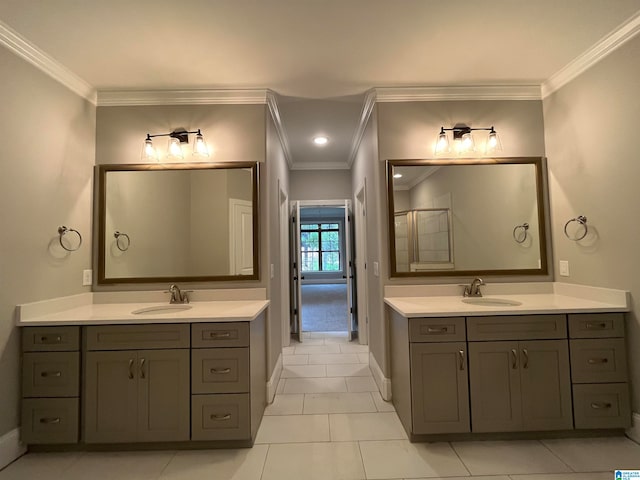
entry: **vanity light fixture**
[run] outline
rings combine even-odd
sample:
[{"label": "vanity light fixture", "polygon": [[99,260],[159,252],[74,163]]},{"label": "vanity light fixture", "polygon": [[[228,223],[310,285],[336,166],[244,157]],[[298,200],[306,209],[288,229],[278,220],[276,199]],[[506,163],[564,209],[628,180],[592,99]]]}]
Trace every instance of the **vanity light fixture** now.
[{"label": "vanity light fixture", "polygon": [[209,157],[209,151],[200,129],[192,131],[187,131],[184,129],[177,129],[169,133],[152,135],[148,133],[145,140],[141,157],[143,161],[158,161],[159,157],[158,153],[153,144],[153,138],[158,137],[169,137],[169,141],[167,151],[167,159],[181,160],[185,157],[182,148],[182,144],[187,143],[189,134],[195,134],[193,150],[193,155],[197,157]]},{"label": "vanity light fixture", "polygon": [[313,138],[313,142],[318,146],[323,146],[327,144],[329,140],[328,137],[324,136],[317,136]]},{"label": "vanity light fixture", "polygon": [[451,128],[441,127],[436,143],[435,150],[435,154],[439,156],[449,154],[452,150],[447,131],[451,131],[452,133],[454,148],[454,153],[460,155],[470,153],[475,151],[475,141],[471,131],[489,131],[489,135],[485,145],[485,154],[491,154],[502,150],[501,142],[493,126],[484,128],[472,128],[463,124],[459,124]]}]

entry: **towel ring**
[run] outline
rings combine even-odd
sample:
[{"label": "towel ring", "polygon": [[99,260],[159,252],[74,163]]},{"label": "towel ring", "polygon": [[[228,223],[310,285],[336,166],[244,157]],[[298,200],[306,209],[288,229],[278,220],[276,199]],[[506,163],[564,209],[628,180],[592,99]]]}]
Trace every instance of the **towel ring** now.
[{"label": "towel ring", "polygon": [[[126,251],[129,249],[131,241],[130,242],[130,237],[125,233],[120,232],[115,230],[114,235],[114,236],[116,240],[116,247],[121,251]],[[122,243],[125,245],[121,245],[121,238],[127,239],[126,240],[126,245],[124,241],[124,239]]]},{"label": "towel ring", "polygon": [[[577,217],[573,218],[566,222],[564,226],[564,232],[566,237],[573,241],[579,241],[585,238],[588,232],[587,219],[584,215],[580,215]],[[573,222],[577,222],[584,227],[584,233],[580,236],[572,237],[568,234],[567,229],[568,225]]]},{"label": "towel ring", "polygon": [[[520,225],[518,225],[513,229],[513,233],[512,234],[515,241],[520,244],[524,243],[526,241],[528,234],[529,225],[528,223],[524,223]],[[519,239],[517,234],[519,230],[522,230],[521,239]]]},{"label": "towel ring", "polygon": [[[67,251],[72,252],[78,250],[82,244],[82,238],[81,234],[77,230],[63,226],[59,226],[58,229],[59,238],[59,242],[62,248]],[[76,234],[78,238],[78,245],[74,248],[70,248],[64,245],[63,238],[68,232],[72,232]]]}]

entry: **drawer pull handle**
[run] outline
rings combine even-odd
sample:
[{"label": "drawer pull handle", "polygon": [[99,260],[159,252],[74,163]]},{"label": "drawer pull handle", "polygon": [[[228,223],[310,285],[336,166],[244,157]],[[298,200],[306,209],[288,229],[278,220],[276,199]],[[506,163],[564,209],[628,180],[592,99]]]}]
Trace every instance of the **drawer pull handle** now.
[{"label": "drawer pull handle", "polygon": [[432,334],[432,333],[437,334],[441,334],[446,333],[448,332],[448,328],[446,326],[444,327],[428,327],[427,329],[427,333]]},{"label": "drawer pull handle", "polygon": [[518,357],[516,349],[512,349],[511,351],[512,359],[512,369],[517,369],[518,365]]},{"label": "drawer pull handle", "polygon": [[129,359],[129,373],[128,377],[129,379],[133,379],[134,377],[134,372],[133,367],[134,363],[134,359]]},{"label": "drawer pull handle", "polygon": [[146,378],[145,365],[145,358],[142,358],[140,361],[140,377],[141,379],[145,379]]},{"label": "drawer pull handle", "polygon": [[594,409],[608,409],[612,407],[612,405],[611,403],[601,402],[593,402],[595,403],[591,403],[591,408]]},{"label": "drawer pull handle", "polygon": [[599,364],[604,364],[608,363],[608,359],[606,358],[591,358],[589,359],[588,360],[588,364],[592,365]]},{"label": "drawer pull handle", "polygon": [[230,332],[211,332],[210,334],[210,338],[228,338],[231,336]]},{"label": "drawer pull handle", "polygon": [[210,415],[211,420],[218,421],[223,421],[230,420],[231,418],[231,414],[219,415],[212,414],[211,417]]},{"label": "drawer pull handle", "polygon": [[602,322],[586,322],[586,326],[585,324],[586,329],[591,330],[602,330],[606,328],[607,327],[606,323]]},{"label": "drawer pull handle", "polygon": [[54,337],[45,336],[41,336],[40,340],[41,340],[42,343],[48,344],[61,343],[62,339],[63,338],[59,335],[58,335]]},{"label": "drawer pull handle", "polygon": [[459,350],[458,355],[459,353],[459,370],[461,371],[465,370],[465,354],[464,350]]},{"label": "drawer pull handle", "polygon": [[522,350],[524,359],[523,360],[523,369],[528,369],[529,360],[529,356],[528,351],[526,348]]},{"label": "drawer pull handle", "polygon": [[227,368],[221,369],[213,368],[210,370],[212,374],[227,374],[231,372],[231,368]]},{"label": "drawer pull handle", "polygon": [[43,424],[58,424],[61,422],[61,418],[59,417],[45,417],[38,420]]},{"label": "drawer pull handle", "polygon": [[62,373],[61,371],[45,371],[41,372],[41,377],[47,378],[48,377],[61,377]]}]

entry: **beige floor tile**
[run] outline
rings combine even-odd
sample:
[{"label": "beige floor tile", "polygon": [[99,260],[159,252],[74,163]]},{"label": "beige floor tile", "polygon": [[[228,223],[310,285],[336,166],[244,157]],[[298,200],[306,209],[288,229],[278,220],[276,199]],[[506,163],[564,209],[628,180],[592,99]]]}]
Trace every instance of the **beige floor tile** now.
[{"label": "beige floor tile", "polygon": [[252,448],[220,450],[181,451],[174,456],[160,476],[158,480],[202,480],[206,479],[227,480],[260,480],[269,446],[265,445],[256,445]]},{"label": "beige floor tile", "polygon": [[560,460],[538,441],[521,440],[515,441],[483,441],[453,442],[452,445],[456,452],[469,470],[474,475],[528,474],[541,473],[556,473],[571,472],[570,468]]},{"label": "beige floor tile", "polygon": [[419,479],[409,479],[412,480],[511,480],[512,477],[504,475],[492,476],[475,476],[471,477],[467,476],[457,477],[427,477]]},{"label": "beige floor tile", "polygon": [[335,353],[333,354],[317,354],[309,355],[309,364],[356,364],[360,363],[358,356],[358,354],[349,354]]},{"label": "beige floor tile", "polygon": [[[575,473],[553,474],[544,474],[522,475],[510,475],[510,479],[515,480],[614,480],[612,470],[607,472],[593,473]],[[476,480],[476,476],[472,478],[467,480]]]},{"label": "beige floor tile", "polygon": [[290,479],[319,480],[353,480],[365,478],[360,451],[357,443],[307,443],[303,444],[270,445],[269,451],[263,473],[262,480],[281,480]]},{"label": "beige floor tile", "polygon": [[255,444],[276,443],[328,442],[330,440],[328,415],[293,415],[289,416],[264,416],[256,437]]},{"label": "beige floor tile", "polygon": [[8,466],[0,472],[0,480],[53,480],[64,479],[64,472],[72,466],[82,455],[82,453],[74,452],[72,453],[30,453],[23,456]]},{"label": "beige floor tile", "polygon": [[329,419],[332,441],[378,440],[385,440],[406,439],[407,435],[398,418],[396,413],[350,413],[348,414],[333,414],[329,415]]},{"label": "beige floor tile", "polygon": [[154,451],[152,452],[90,452],[83,455],[64,472],[64,480],[121,480],[156,480],[161,473],[173,458],[176,452],[170,451]]},{"label": "beige floor tile", "polygon": [[379,391],[371,392],[371,394],[377,409],[380,412],[395,412],[395,408],[391,402],[388,402],[383,399]]},{"label": "beige floor tile", "polygon": [[287,379],[282,393],[286,394],[303,393],[326,393],[347,392],[347,385],[345,381],[345,377],[332,377],[328,378],[293,378]]},{"label": "beige floor tile", "polygon": [[392,441],[366,441],[360,442],[360,447],[367,479],[421,478],[428,477],[467,476],[469,473],[456,454],[448,443],[411,443],[407,440],[394,440]]},{"label": "beige floor tile", "polygon": [[358,358],[360,363],[367,364],[369,364],[369,353],[357,353]]},{"label": "beige floor tile", "polygon": [[333,393],[311,394],[305,394],[303,414],[337,413],[376,412],[377,410],[370,393],[366,392],[363,393]]},{"label": "beige floor tile", "polygon": [[283,347],[282,352],[283,355],[291,355],[295,353],[295,348],[296,348],[293,344],[289,345],[291,346]]},{"label": "beige floor tile", "polygon": [[326,366],[327,376],[334,377],[340,376],[351,377],[367,377],[372,375],[371,371],[368,365],[357,363],[352,364],[345,364],[347,365],[333,364]]},{"label": "beige floor tile", "polygon": [[280,378],[276,390],[276,395],[284,393],[284,389],[286,381],[286,379]]},{"label": "beige floor tile", "polygon": [[288,365],[305,365],[309,363],[309,355],[297,355],[283,355],[283,365],[287,366]]},{"label": "beige floor tile", "polygon": [[346,344],[350,343],[350,342],[346,333],[341,332],[337,332],[337,333],[341,333],[341,335],[329,335],[325,337],[325,344],[334,344],[338,343],[342,344]]},{"label": "beige floor tile", "polygon": [[[308,337],[305,333],[305,335],[302,342],[298,342],[294,345],[297,347],[304,346],[320,346],[325,345],[325,339],[323,338],[314,338]],[[293,345],[293,343],[290,344]]]},{"label": "beige floor tile", "polygon": [[348,344],[341,344],[339,345],[341,353],[368,353],[369,349],[368,345],[362,345],[355,343],[350,343]]},{"label": "beige floor tile", "polygon": [[327,370],[325,365],[288,365],[283,367],[281,378],[302,378],[327,377]]},{"label": "beige floor tile", "polygon": [[594,472],[611,471],[615,469],[628,470],[640,470],[640,446],[626,437],[609,437],[607,438],[597,438],[563,439],[544,440],[543,444],[559,457],[575,471],[580,472]]},{"label": "beige floor tile", "polygon": [[304,394],[279,394],[274,397],[274,402],[268,405],[265,410],[264,415],[297,415],[303,413]]},{"label": "beige floor tile", "polygon": [[319,345],[307,345],[303,344],[295,347],[295,354],[318,354],[337,353],[341,353],[339,344]]},{"label": "beige floor tile", "polygon": [[345,377],[348,392],[374,392],[378,391],[378,387],[372,377]]}]

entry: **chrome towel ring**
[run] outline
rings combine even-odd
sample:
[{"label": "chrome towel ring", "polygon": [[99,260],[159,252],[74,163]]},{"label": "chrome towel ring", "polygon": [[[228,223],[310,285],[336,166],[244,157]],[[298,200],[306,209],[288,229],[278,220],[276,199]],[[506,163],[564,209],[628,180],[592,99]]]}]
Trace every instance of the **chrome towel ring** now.
[{"label": "chrome towel ring", "polygon": [[524,223],[516,226],[513,230],[512,234],[515,241],[520,244],[524,243],[528,236],[529,223]]},{"label": "chrome towel ring", "polygon": [[[67,251],[72,252],[78,250],[82,244],[82,237],[80,233],[76,230],[65,226],[59,226],[58,229],[59,238],[59,242],[62,248]],[[71,248],[64,245],[63,241],[63,237],[70,232],[75,233],[78,238],[78,243],[75,248]]]},{"label": "chrome towel ring", "polygon": [[116,240],[116,247],[121,251],[126,251],[129,249],[131,241],[130,242],[130,237],[125,233],[117,231],[115,231],[114,236]]},{"label": "chrome towel ring", "polygon": [[[580,215],[571,219],[565,223],[564,228],[564,232],[566,237],[573,241],[579,241],[585,238],[588,232],[587,220],[586,216]],[[583,234],[579,236],[571,237],[567,231],[567,228],[571,222],[576,222],[583,226],[584,230]]]}]

